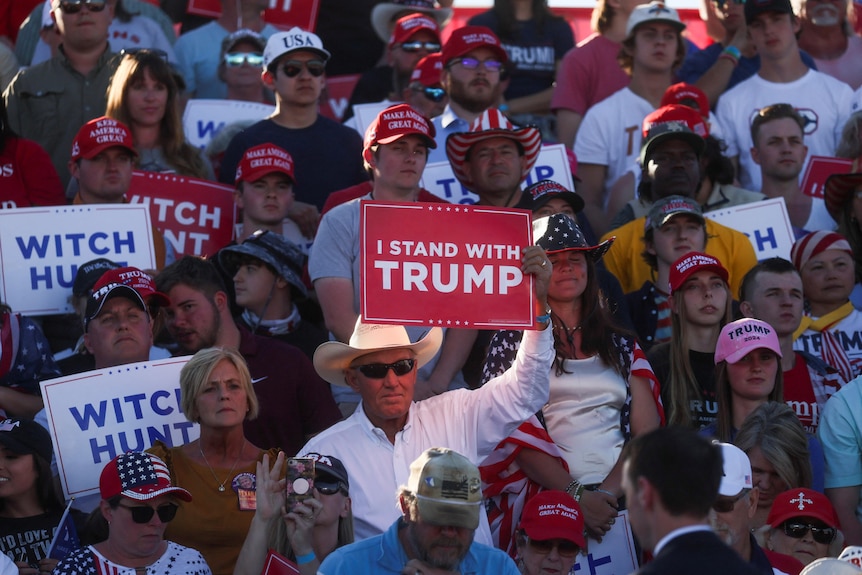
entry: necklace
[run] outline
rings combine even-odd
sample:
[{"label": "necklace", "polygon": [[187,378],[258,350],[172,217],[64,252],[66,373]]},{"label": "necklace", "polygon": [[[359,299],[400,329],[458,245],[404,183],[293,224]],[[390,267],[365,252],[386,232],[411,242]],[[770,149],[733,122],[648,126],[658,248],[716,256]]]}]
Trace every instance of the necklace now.
[{"label": "necklace", "polygon": [[204,461],[218,485],[218,492],[224,492],[226,482],[230,479],[233,472],[241,457],[246,441],[244,438],[240,451],[230,470],[225,480],[219,482],[219,479],[212,467],[209,463],[202,449],[201,443],[199,441],[199,451]]}]

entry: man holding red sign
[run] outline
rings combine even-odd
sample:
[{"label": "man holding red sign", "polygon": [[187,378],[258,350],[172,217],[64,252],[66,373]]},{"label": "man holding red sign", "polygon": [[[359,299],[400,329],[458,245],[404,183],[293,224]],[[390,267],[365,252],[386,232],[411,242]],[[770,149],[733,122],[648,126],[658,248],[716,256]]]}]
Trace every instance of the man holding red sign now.
[{"label": "man holding red sign", "polygon": [[[435,148],[434,128],[428,120],[407,104],[399,104],[382,111],[366,131],[363,155],[366,167],[373,175],[374,187],[370,194],[334,208],[322,219],[309,261],[309,272],[322,307],[327,327],[338,341],[348,341],[359,313],[360,267],[360,246],[359,235],[360,203],[362,199],[397,202],[416,202],[419,191],[419,181],[426,164],[429,148]],[[476,334],[475,330],[457,330],[447,332],[441,355],[420,376],[420,398],[444,392],[452,386],[465,387],[460,378],[460,371],[474,342]],[[336,401],[343,403],[355,400],[335,389]]]}]

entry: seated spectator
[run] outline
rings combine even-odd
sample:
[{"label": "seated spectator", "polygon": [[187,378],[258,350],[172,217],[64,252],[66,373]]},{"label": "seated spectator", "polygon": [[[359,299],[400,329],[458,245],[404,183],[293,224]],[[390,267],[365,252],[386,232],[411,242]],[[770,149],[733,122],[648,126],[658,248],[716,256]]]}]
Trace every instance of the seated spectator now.
[{"label": "seated spectator", "polygon": [[249,29],[260,34],[267,39],[279,30],[263,20],[263,12],[270,4],[261,1],[245,2],[236,2],[232,0],[220,0],[221,12],[218,18],[195,29],[184,33],[177,39],[175,50],[180,69],[187,85],[187,91],[192,97],[202,99],[224,99],[227,94],[227,87],[218,77],[220,51],[215,50],[228,35],[240,29]]},{"label": "seated spectator", "polygon": [[804,488],[794,488],[779,494],[773,504],[765,527],[757,532],[763,546],[771,550],[793,556],[806,566],[816,559],[827,557],[837,557],[843,547],[844,539],[835,510],[827,497],[816,491]]},{"label": "seated spectator", "polygon": [[38,324],[31,318],[15,313],[6,305],[0,302],[0,416],[31,418],[44,407],[38,382],[60,376],[60,371],[50,350],[50,346]]},{"label": "seated spectator", "polygon": [[707,242],[705,223],[700,206],[689,198],[678,196],[669,196],[654,203],[646,219],[643,238],[644,250],[641,256],[648,262],[655,279],[646,281],[639,290],[626,294],[627,307],[641,345],[647,353],[654,345],[670,341],[672,333],[672,313],[668,289],[671,266],[681,257],[690,252],[704,252]]},{"label": "seated spectator", "polygon": [[[0,494],[0,536],[3,542],[1,555],[11,557],[22,573],[51,573],[58,560],[48,556],[48,549],[64,512],[64,503],[56,488],[50,466],[53,448],[49,432],[38,424],[28,419],[0,419],[0,461],[5,481]],[[82,529],[85,515],[74,510],[71,514],[78,530]]]},{"label": "seated spectator", "polygon": [[271,92],[265,91],[260,72],[263,61],[263,53],[266,43],[266,39],[255,31],[243,28],[226,36],[221,42],[221,51],[218,68],[218,77],[227,87],[226,99],[230,100],[245,101],[261,103],[272,103]]},{"label": "seated spectator", "polygon": [[822,491],[823,479],[823,458],[819,443],[806,433],[790,407],[778,402],[767,402],[756,408],[744,421],[735,438],[735,445],[748,455],[753,470],[753,482],[759,492],[757,510],[750,522],[752,530],[763,526],[778,494],[788,489],[811,488]]},{"label": "seated spectator", "polygon": [[509,62],[506,72],[507,86],[503,94],[503,102],[497,107],[509,115],[517,125],[536,125],[542,133],[544,141],[556,141],[556,132],[550,109],[557,68],[567,52],[574,48],[574,36],[571,28],[565,19],[554,14],[548,7],[546,2],[516,2],[512,0],[494,0],[493,7],[470,18],[467,25],[484,26],[492,30],[500,39],[507,53]]},{"label": "seated spectator", "polygon": [[717,259],[699,252],[691,252],[677,259],[670,267],[669,278],[671,321],[671,338],[668,342],[654,346],[647,356],[660,385],[663,404],[668,414],[667,420],[669,424],[686,426],[698,429],[711,424],[718,413],[714,353],[723,326],[730,321],[732,314],[732,296],[727,282],[728,272]]},{"label": "seated spectator", "polygon": [[14,53],[10,47],[0,41],[0,94],[4,91],[17,73],[19,69],[19,65]]},{"label": "seated spectator", "polygon": [[238,321],[253,333],[264,335],[292,344],[300,349],[311,359],[317,346],[328,339],[326,331],[302,318],[299,305],[308,298],[308,291],[302,280],[304,257],[296,245],[273,232],[265,230],[255,232],[241,243],[222,249],[218,255],[220,265],[233,280],[235,303],[243,310]]},{"label": "seated spectator", "polygon": [[442,62],[442,53],[434,53],[426,56],[419,60],[413,70],[409,82],[402,95],[402,100],[427,118],[434,118],[442,114],[448,102],[448,94],[441,84]]},{"label": "seated spectator", "polygon": [[862,379],[857,378],[846,385],[828,401],[822,412],[818,434],[824,450],[825,460],[825,492],[834,506],[846,538],[846,543],[850,545],[862,545],[862,487]]},{"label": "seated spectator", "polygon": [[[356,573],[358,565],[371,572],[384,575],[399,575],[409,568],[411,573],[439,570],[463,573],[487,572],[502,575],[517,575],[518,571],[509,557],[501,551],[474,541],[474,535],[480,524],[480,518],[484,513],[478,468],[468,458],[448,448],[429,448],[410,464],[410,474],[405,484],[398,488],[397,499],[401,515],[384,533],[337,549],[324,560],[317,572],[322,575],[345,575]],[[448,488],[454,483],[458,488]]]},{"label": "seated spectator", "polygon": [[[200,425],[200,439],[181,446],[171,447],[157,440],[148,451],[164,461],[173,483],[197,498],[197,502],[186,506],[175,522],[167,526],[166,537],[200,551],[213,570],[213,575],[231,575],[253,517],[254,505],[254,490],[245,488],[249,479],[252,486],[257,464],[266,452],[247,440],[243,430],[243,421],[258,417],[259,405],[245,361],[237,352],[223,348],[208,348],[197,352],[181,370],[180,379],[182,410],[188,420]],[[268,454],[275,459],[278,450],[272,449]]]},{"label": "seated spectator", "polygon": [[418,62],[424,57],[441,51],[440,30],[434,18],[426,14],[412,13],[398,19],[388,40],[388,46],[385,64],[373,68],[363,73],[359,78],[350,97],[349,104],[343,119],[347,120],[353,116],[353,107],[358,104],[379,102],[392,104],[402,101],[403,93],[410,83],[412,74]]},{"label": "seated spectator", "polygon": [[800,28],[798,40],[799,47],[813,57],[818,70],[846,83],[854,90],[862,88],[862,69],[857,65],[862,58],[862,39],[853,29],[853,22],[850,17],[854,15],[853,4],[848,0],[834,3],[815,0],[802,0],[799,15]]},{"label": "seated spectator", "polygon": [[762,548],[751,533],[750,522],[756,512],[759,495],[759,491],[752,481],[752,468],[747,455],[737,447],[728,443],[720,443],[723,457],[723,474],[717,498],[710,511],[709,516],[711,527],[721,539],[749,563],[765,573],[783,573],[787,575],[798,575],[803,566],[799,561],[789,556]]},{"label": "seated spectator", "polygon": [[[856,110],[847,121],[842,131],[841,138],[835,153],[836,157],[847,158],[854,160],[862,160],[862,110],[858,110],[862,103],[862,87],[857,92],[856,96],[857,104],[854,109]],[[858,171],[858,167],[852,171]]]},{"label": "seated spectator", "polygon": [[270,470],[268,454],[264,454],[263,461],[259,463],[255,482],[256,504],[255,515],[234,570],[234,575],[257,575],[263,570],[267,549],[273,549],[296,563],[302,575],[316,575],[320,563],[334,550],[353,542],[353,524],[348,473],[342,462],[333,456],[311,453],[306,456],[315,462],[313,497],[298,503],[290,509],[285,508],[285,489],[283,483],[284,454],[280,451]]},{"label": "seated spectator", "polygon": [[[660,108],[646,117],[643,126],[644,138],[639,157],[641,179],[637,192],[646,211],[654,201],[672,195],[694,198],[698,191],[701,179],[700,160],[705,144],[699,133],[703,133],[705,124],[699,114],[687,106],[672,105]],[[651,278],[651,271],[641,255],[643,250],[641,240],[645,227],[645,217],[639,217],[606,234],[604,238],[615,236],[617,240],[605,259],[606,268],[617,277],[625,292],[635,291]],[[742,233],[717,223],[711,219],[705,219],[706,231],[709,238],[707,252],[727,266],[729,285],[736,292],[743,276],[757,262],[750,239]]]},{"label": "seated spectator", "polygon": [[610,188],[636,163],[641,145],[640,129],[646,116],[658,108],[664,92],[673,82],[673,70],[681,63],[685,53],[685,46],[681,34],[685,27],[675,10],[656,0],[652,3],[634,8],[626,26],[626,36],[619,55],[620,65],[632,77],[629,85],[592,107],[585,116],[573,146],[579,162],[579,191],[586,203],[585,211],[598,233],[609,231],[611,218],[632,196],[622,197],[617,204],[609,203]]},{"label": "seated spectator", "polygon": [[[72,575],[84,573],[119,573],[142,570],[180,575],[212,575],[205,559],[197,550],[180,545],[164,538],[166,529],[177,515],[180,501],[190,503],[193,497],[187,490],[174,486],[165,462],[152,454],[131,451],[113,458],[103,469],[99,481],[101,500],[97,513],[101,516],[103,529],[107,530],[107,539],[78,549],[59,562],[52,572],[58,575]],[[189,506],[184,504],[182,512],[188,512]]]},{"label": "seated spectator", "polygon": [[[862,174],[859,170],[861,165],[857,162],[851,172],[847,174],[833,174],[826,180],[824,188],[824,199],[826,208],[831,216],[837,223],[837,232],[847,240],[851,248],[854,262],[854,287],[851,293],[850,298],[856,308],[862,310],[862,224],[860,220],[862,216]],[[858,113],[858,118],[850,122],[862,121],[862,113]],[[862,149],[858,157],[862,158]]]},{"label": "seated spectator", "polygon": [[862,347],[858,343],[862,326],[862,312],[854,308],[849,298],[855,283],[854,258],[851,246],[843,236],[833,232],[820,231],[810,233],[795,242],[791,251],[791,259],[801,276],[808,309],[794,335],[794,349],[810,353],[823,359],[827,364],[836,368],[843,381],[847,382],[862,373]]},{"label": "seated spectator", "polygon": [[44,149],[35,142],[18,137],[10,125],[4,100],[0,97],[0,209],[19,208],[54,205],[64,205],[66,200],[59,177]]},{"label": "seated spectator", "polygon": [[712,436],[723,442],[732,442],[744,421],[756,408],[766,402],[783,402],[783,373],[780,369],[781,349],[775,330],[768,324],[758,319],[745,318],[723,325],[715,347],[717,416],[715,422],[702,429],[703,435]]},{"label": "seated spectator", "polygon": [[139,169],[154,172],[167,172],[204,179],[214,179],[213,170],[199,150],[187,142],[183,129],[177,88],[169,65],[158,52],[151,50],[140,50],[123,56],[108,88],[106,116],[122,122],[130,128],[138,157],[136,164]]},{"label": "seated spectator", "polygon": [[586,542],[584,538],[584,519],[577,502],[574,502],[569,494],[559,491],[544,491],[528,500],[523,510],[516,535],[516,542],[518,553],[518,566],[522,575],[565,575],[571,572],[580,551],[586,548]]}]

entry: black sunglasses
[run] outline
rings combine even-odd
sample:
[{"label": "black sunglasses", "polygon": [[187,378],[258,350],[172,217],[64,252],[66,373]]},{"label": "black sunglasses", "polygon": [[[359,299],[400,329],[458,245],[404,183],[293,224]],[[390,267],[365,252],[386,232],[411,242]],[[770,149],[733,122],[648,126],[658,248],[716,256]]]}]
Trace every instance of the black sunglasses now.
[{"label": "black sunglasses", "polygon": [[832,527],[827,527],[817,526],[799,521],[789,520],[783,523],[783,532],[789,537],[797,539],[801,538],[810,530],[813,538],[815,542],[823,544],[828,544],[832,542],[836,535],[836,529]]},{"label": "black sunglasses", "polygon": [[556,547],[557,551],[560,556],[572,557],[578,553],[580,549],[578,545],[571,541],[563,539],[555,539],[539,540],[529,539],[529,544],[533,551],[543,555],[548,554]]},{"label": "black sunglasses", "polygon": [[418,86],[413,88],[414,91],[422,93],[428,100],[435,102],[441,102],[446,95],[446,89],[439,87]]},{"label": "black sunglasses", "polygon": [[91,12],[100,12],[105,9],[106,5],[105,0],[63,0],[59,5],[62,11],[67,14],[75,14],[81,11],[85,7]]},{"label": "black sunglasses", "polygon": [[439,52],[441,48],[441,44],[436,42],[428,42],[415,41],[411,42],[407,42],[400,44],[400,48],[406,52],[414,53],[424,49],[426,51],[432,53]]},{"label": "black sunglasses", "polygon": [[121,505],[117,505],[130,511],[133,522],[140,524],[148,524],[157,512],[160,521],[163,523],[168,523],[174,519],[178,509],[178,505],[174,504],[167,504],[159,506],[157,509],[149,506],[129,506]]},{"label": "black sunglasses", "polygon": [[314,480],[314,488],[318,490],[321,494],[328,495],[332,495],[340,492],[347,497],[348,492],[343,482],[336,480],[324,479],[319,477]]},{"label": "black sunglasses", "polygon": [[289,60],[283,63],[281,66],[283,73],[289,78],[294,78],[300,74],[304,68],[314,77],[319,77],[323,75],[325,71],[325,61],[313,59],[305,62],[297,60]]},{"label": "black sunglasses", "polygon": [[413,370],[415,363],[415,359],[403,359],[392,363],[374,363],[357,366],[357,369],[365,376],[372,379],[384,379],[390,369],[398,376],[402,376],[408,374]]},{"label": "black sunglasses", "polygon": [[737,502],[749,492],[749,489],[743,489],[738,495],[732,498],[719,499],[714,502],[711,508],[718,513],[727,513],[733,510]]}]

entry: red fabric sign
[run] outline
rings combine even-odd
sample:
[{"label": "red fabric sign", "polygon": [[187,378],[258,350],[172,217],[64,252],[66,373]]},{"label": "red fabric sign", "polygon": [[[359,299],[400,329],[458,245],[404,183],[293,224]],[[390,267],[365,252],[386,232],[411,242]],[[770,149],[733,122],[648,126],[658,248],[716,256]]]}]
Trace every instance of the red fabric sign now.
[{"label": "red fabric sign", "polygon": [[[265,11],[264,21],[277,27],[287,29],[298,26],[306,30],[314,30],[319,9],[320,0],[270,0],[270,7]],[[216,18],[221,15],[221,2],[217,0],[189,0],[187,9],[187,13]]]},{"label": "red fabric sign", "polygon": [[817,198],[824,199],[824,187],[826,179],[833,174],[845,174],[851,171],[853,161],[849,159],[820,156],[812,156],[810,159],[803,175],[801,189],[804,194]]},{"label": "red fabric sign", "polygon": [[395,203],[362,201],[360,222],[361,286],[360,297],[362,318],[367,322],[484,329],[533,328],[535,317],[532,276],[523,276],[520,270],[522,248],[532,244],[531,213],[527,210],[443,204]]},{"label": "red fabric sign", "polygon": [[300,573],[296,565],[282,555],[270,549],[267,554],[261,575],[297,575]]},{"label": "red fabric sign", "polygon": [[165,235],[165,240],[172,245],[178,257],[185,255],[211,256],[232,241],[235,219],[235,206],[232,188],[225,185],[189,177],[141,171],[134,171],[127,197],[130,203],[143,203],[149,205],[152,222]]}]

